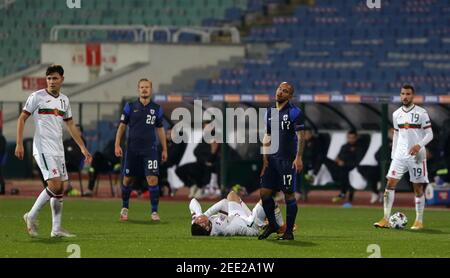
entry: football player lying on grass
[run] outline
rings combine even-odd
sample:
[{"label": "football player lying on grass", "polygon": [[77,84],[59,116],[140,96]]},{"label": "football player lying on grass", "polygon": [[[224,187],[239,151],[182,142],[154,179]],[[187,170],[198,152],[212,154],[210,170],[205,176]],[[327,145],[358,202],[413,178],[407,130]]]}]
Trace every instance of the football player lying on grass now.
[{"label": "football player lying on grass", "polygon": [[[258,236],[261,229],[267,225],[265,213],[260,200],[251,211],[236,193],[232,191],[228,194],[227,198],[216,203],[203,213],[199,203],[195,198],[191,200],[189,207],[192,218],[191,232],[193,236]],[[280,228],[277,233],[282,234],[287,226],[284,224],[280,209],[277,204],[275,211],[276,220]]]}]

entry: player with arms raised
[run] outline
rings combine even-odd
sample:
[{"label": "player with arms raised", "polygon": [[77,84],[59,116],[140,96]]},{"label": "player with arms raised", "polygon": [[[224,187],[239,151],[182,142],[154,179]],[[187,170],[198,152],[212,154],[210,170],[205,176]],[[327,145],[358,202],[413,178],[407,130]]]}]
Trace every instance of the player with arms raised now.
[{"label": "player with arms raised", "polygon": [[52,215],[52,226],[51,237],[73,237],[73,235],[61,228],[61,222],[63,203],[62,199],[63,195],[64,183],[68,178],[65,162],[63,143],[63,121],[65,124],[70,134],[80,148],[85,158],[87,163],[91,163],[92,158],[85,146],[77,127],[72,119],[72,113],[68,97],[61,93],[61,87],[64,81],[64,69],[59,65],[53,65],[47,68],[46,74],[47,88],[35,92],[30,95],[18,120],[17,127],[17,140],[15,152],[16,157],[22,160],[24,156],[23,137],[23,131],[27,120],[32,114],[35,124],[35,131],[33,143],[33,156],[44,178],[48,182],[48,187],[41,192],[31,210],[23,216],[29,235],[33,237],[38,236],[37,227],[37,219],[38,213],[43,206],[50,200]]},{"label": "player with arms raised", "polygon": [[415,88],[410,85],[404,85],[401,90],[401,98],[402,106],[393,113],[393,123],[395,131],[393,141],[391,166],[387,175],[388,181],[384,196],[384,217],[373,225],[378,228],[389,228],[389,219],[395,196],[395,189],[399,181],[406,172],[409,170],[410,180],[413,184],[415,195],[416,219],[414,224],[410,229],[417,230],[423,229],[423,216],[425,204],[424,189],[425,185],[429,182],[428,178],[425,146],[432,141],[433,137],[431,122],[428,114],[426,110],[414,104]]}]

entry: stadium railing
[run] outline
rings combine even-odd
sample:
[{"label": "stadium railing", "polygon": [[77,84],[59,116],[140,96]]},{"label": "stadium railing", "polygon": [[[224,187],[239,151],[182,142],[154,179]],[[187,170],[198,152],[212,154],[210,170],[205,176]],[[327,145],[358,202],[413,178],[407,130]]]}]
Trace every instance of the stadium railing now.
[{"label": "stadium railing", "polygon": [[[132,42],[147,43],[156,41],[156,32],[160,32],[165,34],[166,42],[173,43],[183,42],[180,39],[181,34],[185,33],[200,36],[202,43],[211,43],[213,34],[222,33],[229,33],[231,36],[231,44],[237,44],[241,43],[241,38],[239,30],[235,27],[186,27],[162,26],[150,26],[150,27],[143,25],[108,25],[58,25],[53,27],[50,32],[50,41],[57,42],[61,40],[60,33],[66,31],[74,31],[78,32],[89,31],[107,31],[111,32],[118,31],[130,32],[132,35]],[[85,39],[90,40],[90,37],[85,38],[83,32],[83,37],[77,38],[77,43],[81,39]]]}]

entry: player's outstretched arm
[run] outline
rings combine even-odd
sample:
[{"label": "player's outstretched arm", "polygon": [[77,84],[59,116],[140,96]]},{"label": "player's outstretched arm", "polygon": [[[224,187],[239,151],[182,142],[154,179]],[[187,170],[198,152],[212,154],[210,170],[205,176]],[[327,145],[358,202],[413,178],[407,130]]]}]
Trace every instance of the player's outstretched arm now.
[{"label": "player's outstretched arm", "polygon": [[262,141],[263,148],[262,146],[263,154],[263,164],[260,176],[261,177],[263,176],[266,170],[269,165],[268,156],[270,145],[271,139],[270,135],[266,133],[263,138],[263,143]]},{"label": "player's outstretched arm", "polygon": [[161,128],[157,128],[157,132],[159,139],[160,142],[162,147],[161,162],[166,162],[168,157],[167,148],[167,141],[164,128],[162,126]]},{"label": "player's outstretched arm", "polygon": [[19,117],[17,123],[16,144],[15,155],[18,159],[23,160],[24,155],[23,138],[23,132],[25,124],[30,115],[24,112],[22,112]]},{"label": "player's outstretched arm", "polygon": [[398,129],[394,129],[393,137],[392,141],[391,158],[392,159],[394,159],[394,155],[396,150],[398,139]]},{"label": "player's outstretched arm", "polygon": [[304,146],[304,131],[302,130],[296,132],[297,136],[297,152],[296,157],[293,163],[292,168],[295,168],[297,172],[298,173],[302,171],[303,167],[303,163],[302,158]]},{"label": "player's outstretched arm", "polygon": [[117,157],[121,157],[123,156],[123,152],[121,146],[121,140],[126,130],[127,125],[122,122],[121,122],[118,127],[115,139],[115,154]]},{"label": "player's outstretched arm", "polygon": [[92,156],[87,149],[81,137],[81,135],[73,120],[71,119],[66,121],[65,120],[66,127],[69,132],[71,136],[75,141],[79,147],[80,147],[81,151],[85,157],[85,162],[89,164],[92,162]]}]

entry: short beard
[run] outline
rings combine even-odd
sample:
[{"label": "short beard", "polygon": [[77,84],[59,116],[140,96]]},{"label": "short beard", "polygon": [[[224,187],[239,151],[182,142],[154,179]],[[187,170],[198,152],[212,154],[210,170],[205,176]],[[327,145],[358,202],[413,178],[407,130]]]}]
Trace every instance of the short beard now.
[{"label": "short beard", "polygon": [[402,102],[403,106],[407,108],[411,107],[413,104],[413,102],[408,102],[410,103],[406,104]]}]

